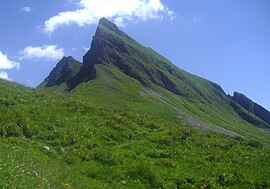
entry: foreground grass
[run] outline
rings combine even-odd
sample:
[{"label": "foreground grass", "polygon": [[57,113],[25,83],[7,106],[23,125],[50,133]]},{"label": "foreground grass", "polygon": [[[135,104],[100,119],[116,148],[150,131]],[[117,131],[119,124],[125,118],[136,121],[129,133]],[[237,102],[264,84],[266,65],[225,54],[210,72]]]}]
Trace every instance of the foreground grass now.
[{"label": "foreground grass", "polygon": [[66,95],[48,94],[43,93],[1,81],[0,104],[0,148],[0,188],[229,188],[270,188],[270,150],[267,144],[262,144],[255,141],[192,129],[185,121],[169,122],[155,117],[111,107],[104,107],[97,103],[89,102],[79,98]]}]

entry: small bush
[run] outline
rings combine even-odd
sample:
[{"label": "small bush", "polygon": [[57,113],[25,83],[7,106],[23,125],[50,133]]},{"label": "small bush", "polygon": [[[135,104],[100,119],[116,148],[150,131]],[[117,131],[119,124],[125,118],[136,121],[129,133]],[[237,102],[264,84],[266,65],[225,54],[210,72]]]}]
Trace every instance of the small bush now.
[{"label": "small bush", "polygon": [[94,156],[93,154],[95,160],[101,162],[103,164],[109,165],[111,166],[116,165],[121,163],[120,161],[115,154],[108,149],[98,149],[94,154]]},{"label": "small bush", "polygon": [[151,185],[152,188],[162,188],[162,184],[161,179],[158,173],[159,172],[154,171],[152,167],[148,165],[139,164],[135,166],[128,172],[128,176],[134,179],[138,179],[142,182]]},{"label": "small bush", "polygon": [[17,137],[21,135],[22,133],[20,127],[16,126],[18,125],[14,123],[10,123],[8,124],[3,126],[0,130],[0,135],[3,137],[8,137],[6,138],[13,137]]}]

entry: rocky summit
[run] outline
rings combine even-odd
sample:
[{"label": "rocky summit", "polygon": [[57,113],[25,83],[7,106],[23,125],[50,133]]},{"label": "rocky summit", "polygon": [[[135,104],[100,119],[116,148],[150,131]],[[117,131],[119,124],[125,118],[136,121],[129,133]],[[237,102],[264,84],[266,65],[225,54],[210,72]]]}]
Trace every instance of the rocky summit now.
[{"label": "rocky summit", "polygon": [[254,102],[244,95],[240,93],[236,92],[235,92],[232,98],[234,102],[238,103],[240,105],[245,109],[263,120],[267,123],[270,124],[270,112],[261,106]]}]

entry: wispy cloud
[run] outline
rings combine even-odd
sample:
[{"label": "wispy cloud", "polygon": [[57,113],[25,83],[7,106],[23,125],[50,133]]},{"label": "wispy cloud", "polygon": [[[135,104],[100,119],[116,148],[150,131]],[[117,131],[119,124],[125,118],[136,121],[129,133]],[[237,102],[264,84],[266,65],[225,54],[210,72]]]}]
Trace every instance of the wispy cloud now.
[{"label": "wispy cloud", "polygon": [[8,76],[7,72],[1,71],[0,72],[0,79],[10,80],[9,76]]},{"label": "wispy cloud", "polygon": [[198,17],[194,16],[193,19],[194,24],[195,23],[198,23],[202,20]]},{"label": "wispy cloud", "polygon": [[96,24],[100,18],[104,17],[109,18],[113,20],[120,25],[124,25],[126,21],[146,21],[150,19],[161,19],[167,16],[171,20],[175,17],[175,13],[167,7],[159,0],[97,0],[81,0],[77,5],[77,10],[73,11],[60,12],[56,15],[45,21],[44,26],[44,33],[51,33],[61,26],[66,25],[66,26],[70,25],[74,23],[80,26],[85,26],[91,24]]},{"label": "wispy cloud", "polygon": [[19,52],[20,56],[19,60],[20,59],[37,59],[44,58],[52,60],[56,60],[62,58],[64,55],[64,49],[62,48],[58,48],[58,46],[56,45],[43,45],[45,46],[40,46],[36,47],[30,46],[25,47],[24,50],[23,50]]},{"label": "wispy cloud", "polygon": [[31,7],[25,6],[27,7],[22,7],[21,10],[21,12],[31,12],[32,11]]},{"label": "wispy cloud", "polygon": [[0,78],[3,79],[10,80],[7,72],[1,71],[3,70],[7,70],[16,68],[19,69],[20,67],[20,63],[10,60],[7,55],[3,54],[0,50]]}]

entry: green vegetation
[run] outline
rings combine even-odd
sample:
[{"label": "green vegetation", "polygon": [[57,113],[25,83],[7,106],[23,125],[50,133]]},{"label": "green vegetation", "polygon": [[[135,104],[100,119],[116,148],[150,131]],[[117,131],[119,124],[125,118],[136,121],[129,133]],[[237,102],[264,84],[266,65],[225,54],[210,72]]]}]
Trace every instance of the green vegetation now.
[{"label": "green vegetation", "polygon": [[238,137],[233,137],[212,132],[193,129],[183,120],[174,121],[166,120],[133,111],[127,111],[116,106],[108,108],[99,103],[88,102],[78,96],[54,94],[41,92],[4,81],[1,81],[0,99],[1,103],[0,110],[1,139],[0,166],[0,188],[139,188],[224,188],[228,187],[237,188],[265,188],[270,187],[269,175],[270,171],[270,150],[268,145]]},{"label": "green vegetation", "polygon": [[[143,113],[176,123],[180,120],[188,119],[191,125],[197,127],[200,122],[204,123],[213,130],[228,133],[234,132],[246,138],[250,138],[264,142],[270,142],[270,134],[269,130],[270,126],[258,117],[254,115],[247,116],[251,119],[243,119],[244,116],[232,106],[232,101],[224,92],[220,86],[210,81],[188,73],[180,69],[174,65],[168,60],[151,49],[144,47],[120,30],[113,23],[103,18],[100,22],[92,42],[91,48],[84,57],[84,61],[81,71],[74,77],[58,85],[54,85],[50,87],[44,87],[44,83],[39,86],[39,88],[46,91],[60,92],[71,92],[71,94],[90,102],[97,102],[101,105],[109,108],[113,106],[129,111],[133,111],[139,113]],[[51,72],[49,78],[58,78],[66,74],[59,69]],[[78,67],[77,64],[72,67]],[[92,75],[89,81],[89,75]],[[74,73],[79,71],[75,70]]]},{"label": "green vegetation", "polygon": [[35,90],[11,82],[0,80],[0,188],[148,188],[200,188],[204,189],[219,188],[244,188],[259,189],[270,188],[270,131],[267,123],[232,101],[217,84],[185,72],[149,48],[145,48],[121,31],[104,18],[100,23],[90,51],[85,55],[83,65],[71,57],[64,57],[41,85]]}]

